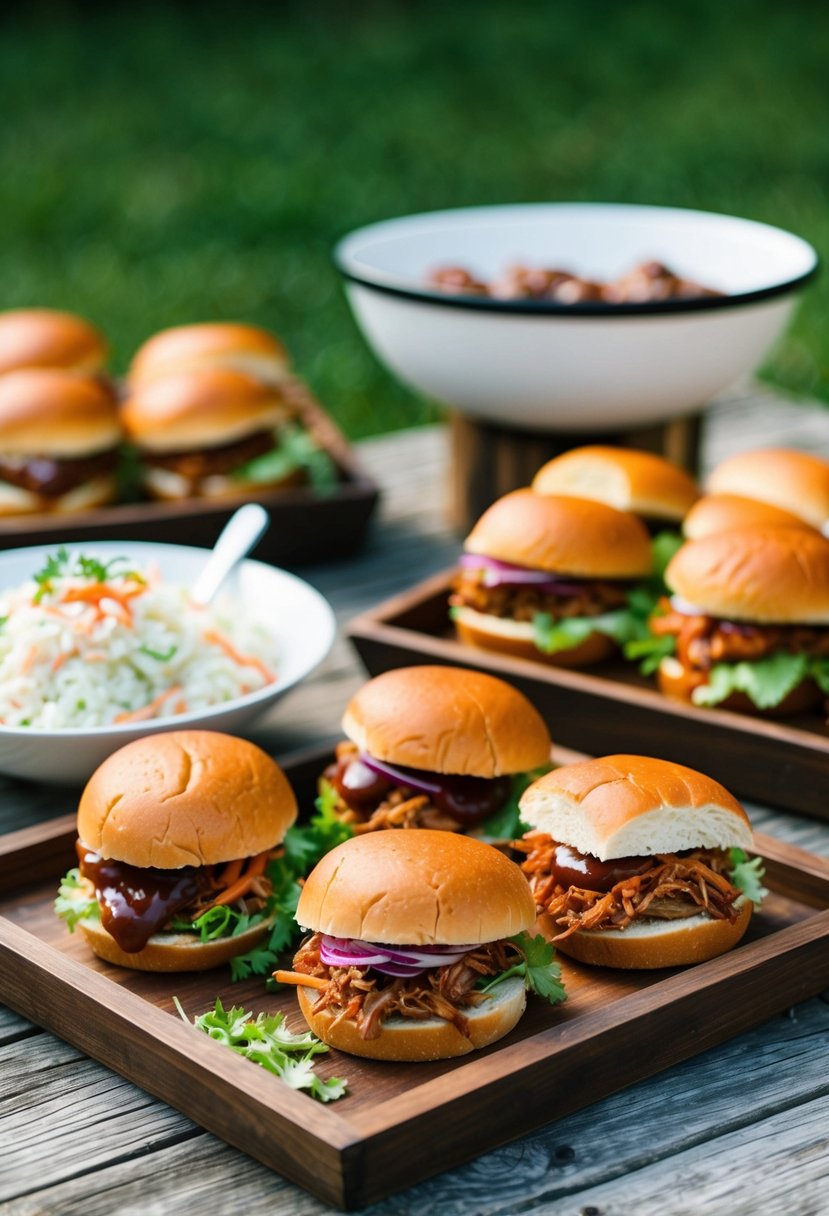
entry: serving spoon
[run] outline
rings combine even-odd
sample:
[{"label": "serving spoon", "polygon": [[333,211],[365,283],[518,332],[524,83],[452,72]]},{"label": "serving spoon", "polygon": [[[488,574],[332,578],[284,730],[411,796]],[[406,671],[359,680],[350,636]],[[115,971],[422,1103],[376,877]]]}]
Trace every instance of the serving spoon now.
[{"label": "serving spoon", "polygon": [[205,565],[196,579],[190,593],[190,598],[194,603],[204,606],[210,602],[238,563],[251,551],[270,525],[270,519],[266,510],[257,503],[249,503],[239,508],[230,518],[221,532]]}]

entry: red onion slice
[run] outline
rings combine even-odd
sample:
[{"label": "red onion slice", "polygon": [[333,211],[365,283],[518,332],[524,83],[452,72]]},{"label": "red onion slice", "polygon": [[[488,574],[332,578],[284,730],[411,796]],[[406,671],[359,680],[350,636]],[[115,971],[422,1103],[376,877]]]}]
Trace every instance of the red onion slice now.
[{"label": "red onion slice", "polygon": [[560,578],[551,572],[519,566],[483,555],[466,553],[460,557],[460,564],[463,569],[483,570],[483,585],[488,588],[494,588],[500,586],[534,586],[542,591],[565,596],[580,594],[586,586],[586,582],[564,578]]},{"label": "red onion slice", "polygon": [[395,766],[378,760],[364,751],[359,758],[360,762],[371,771],[386,777],[396,784],[420,792],[431,795],[437,795],[442,789],[441,783],[430,779],[418,770]]},{"label": "red onion slice", "polygon": [[327,966],[340,966],[371,967],[383,973],[399,977],[415,976],[431,968],[450,965],[461,960],[476,945],[430,946],[426,947],[382,946],[357,939],[342,939],[323,934],[320,949],[320,958]]}]

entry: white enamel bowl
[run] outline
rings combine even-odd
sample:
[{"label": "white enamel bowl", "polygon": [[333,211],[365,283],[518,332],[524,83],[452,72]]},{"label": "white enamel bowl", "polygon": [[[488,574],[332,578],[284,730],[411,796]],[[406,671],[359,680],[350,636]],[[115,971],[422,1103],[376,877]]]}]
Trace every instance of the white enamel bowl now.
[{"label": "white enamel bowl", "polygon": [[[312,672],[329,651],[336,633],[334,615],[327,601],[306,582],[286,572],[257,561],[248,560],[241,563],[220,594],[232,595],[245,605],[246,611],[275,630],[281,647],[277,681],[263,689],[206,710],[146,722],[80,729],[43,731],[0,726],[0,773],[52,784],[84,783],[104,758],[133,739],[149,734],[185,728],[201,728],[238,733]],[[123,541],[70,544],[66,547],[106,559],[125,554],[141,568],[156,562],[166,581],[190,585],[206,562],[208,550],[176,545]],[[17,587],[31,578],[57,546],[19,549],[0,554],[0,590]]]},{"label": "white enamel bowl", "polygon": [[[759,365],[790,317],[797,292],[815,273],[819,262],[814,248],[799,237],[768,225],[726,215],[663,207],[563,203],[469,208],[410,216],[374,224],[349,234],[333,253],[357,321],[378,358],[408,386],[465,414],[511,427],[555,431],[610,431],[664,421],[697,409],[730,384]],[[646,260],[660,260],[680,275],[727,293],[721,297],[639,304],[584,303],[579,305],[452,296],[427,287],[428,271],[443,265],[464,266],[487,281],[512,264],[563,268],[588,278],[610,280]]]}]

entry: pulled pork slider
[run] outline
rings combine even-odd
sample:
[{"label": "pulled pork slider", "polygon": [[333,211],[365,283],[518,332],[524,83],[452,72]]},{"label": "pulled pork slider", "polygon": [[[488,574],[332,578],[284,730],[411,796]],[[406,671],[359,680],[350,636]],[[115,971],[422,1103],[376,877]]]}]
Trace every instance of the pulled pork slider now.
[{"label": "pulled pork slider", "polygon": [[111,963],[146,971],[196,971],[222,964],[254,947],[270,929],[276,916],[267,866],[296,815],[296,799],[282,770],[261,749],[241,739],[210,731],[178,731],[149,736],[132,742],[109,757],[93,775],[82,794],[78,814],[78,868],[65,877],[55,909],[73,927],[77,923],[94,952]]},{"label": "pulled pork slider", "polygon": [[108,354],[107,344],[102,334],[88,321],[71,313],[42,308],[0,311],[0,374],[26,368],[55,368],[95,375],[103,370]]},{"label": "pulled pork slider", "polygon": [[281,450],[282,433],[292,422],[292,411],[278,389],[245,372],[221,367],[187,370],[139,385],[130,394],[121,410],[124,424],[142,459],[145,488],[153,497],[172,500],[187,497],[219,497],[249,494],[253,491],[289,485],[305,479],[305,472]]},{"label": "pulled pork slider", "polygon": [[[297,907],[297,921],[312,933],[295,955],[292,972],[276,972],[277,981],[296,984],[300,1008],[313,1032],[330,1045],[356,1055],[389,1060],[432,1060],[462,1055],[500,1039],[516,1025],[526,1005],[527,961],[524,932],[534,924],[535,904],[519,868],[498,851],[472,838],[426,830],[406,832],[383,832],[350,839],[325,855],[307,878]],[[547,970],[555,990],[547,999],[563,999],[550,948],[545,943]]]},{"label": "pulled pork slider", "polygon": [[550,765],[551,742],[548,730],[538,712],[522,694],[497,677],[452,667],[419,666],[388,671],[365,684],[347,705],[342,724],[349,741],[338,744],[335,763],[326,770],[321,782],[321,803],[357,835],[387,828],[429,828],[455,831],[474,829],[508,840],[518,830],[518,797],[535,776]]},{"label": "pulled pork slider", "polygon": [[815,706],[829,686],[829,540],[810,529],[754,525],[719,533],[683,545],[665,572],[671,597],[662,601],[650,622],[660,687],[667,695],[696,704],[778,715],[800,712]]},{"label": "pulled pork slider", "polygon": [[742,452],[721,462],[709,476],[706,488],[709,492],[719,494],[734,494],[774,505],[794,514],[819,530],[824,529],[829,521],[829,460],[805,452],[783,448],[768,448]]},{"label": "pulled pork slider", "polygon": [[0,516],[41,512],[71,512],[110,503],[116,496],[117,447],[122,434],[115,399],[105,386],[96,380],[69,371],[43,368],[14,371],[0,377]]},{"label": "pulled pork slider", "polygon": [[544,926],[558,949],[584,963],[623,968],[659,968],[701,962],[732,948],[744,935],[753,911],[753,900],[762,898],[760,862],[746,857],[752,839],[749,821],[739,803],[717,782],[681,765],[647,757],[618,755],[572,764],[552,771],[531,786],[521,801],[522,817],[536,829],[526,835],[521,847],[527,855],[524,865]]},{"label": "pulled pork slider", "polygon": [[585,498],[540,495],[529,489],[518,489],[497,500],[481,517],[466,540],[460,570],[449,604],[459,639],[469,645],[569,667],[585,666],[605,658],[630,635],[629,594],[635,581],[651,575],[652,560],[649,536],[643,524],[633,515]]},{"label": "pulled pork slider", "polygon": [[536,493],[579,497],[602,502],[619,510],[631,512],[655,527],[679,523],[699,496],[700,491],[690,475],[667,459],[653,453],[619,447],[593,445],[573,449],[547,462],[535,476],[532,486]]},{"label": "pulled pork slider", "polygon": [[699,498],[686,515],[682,527],[683,534],[687,540],[696,540],[720,532],[755,524],[789,527],[812,530],[812,526],[800,517],[778,506],[730,493],[711,493]]},{"label": "pulled pork slider", "polygon": [[206,322],[176,327],[160,331],[141,346],[133,358],[128,374],[129,384],[133,389],[154,380],[199,368],[227,368],[243,372],[272,384],[282,383],[291,374],[287,351],[280,341],[266,330],[243,323],[221,322]]}]

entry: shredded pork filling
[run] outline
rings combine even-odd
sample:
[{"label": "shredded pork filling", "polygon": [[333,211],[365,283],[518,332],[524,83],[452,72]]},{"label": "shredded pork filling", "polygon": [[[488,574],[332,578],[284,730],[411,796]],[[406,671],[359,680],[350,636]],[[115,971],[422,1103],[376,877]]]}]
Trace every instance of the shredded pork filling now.
[{"label": "shredded pork filling", "polygon": [[651,618],[650,629],[657,636],[675,636],[677,640],[676,656],[683,667],[707,672],[715,663],[758,660],[776,652],[803,653],[815,656],[829,656],[829,629],[817,626],[758,625],[725,621],[709,615],[680,613],[673,608],[669,599],[662,599],[659,608],[661,614]]},{"label": "shredded pork filling", "polygon": [[577,592],[556,594],[533,587],[504,584],[496,587],[485,587],[478,572],[463,572],[458,578],[450,602],[453,606],[468,607],[480,613],[518,621],[531,622],[537,613],[548,613],[555,619],[600,615],[605,612],[626,605],[626,589],[622,584],[600,580],[572,580],[580,588]]},{"label": "shredded pork filling", "polygon": [[469,1038],[467,1018],[464,1011],[477,1006],[488,998],[475,987],[481,978],[498,975],[523,959],[520,949],[507,940],[485,944],[470,952],[454,964],[424,971],[421,975],[404,979],[387,976],[369,967],[334,967],[323,963],[320,957],[321,934],[316,933],[302,944],[293,961],[294,971],[328,981],[313,1005],[314,1014],[329,1009],[335,1011],[334,1025],[346,1019],[355,1020],[362,1039],[375,1039],[380,1035],[383,1021],[394,1016],[418,1020],[440,1018],[453,1024],[463,1036]]},{"label": "shredded pork filling", "polygon": [[734,906],[742,893],[727,878],[730,861],[726,850],[695,850],[689,853],[654,855],[652,866],[643,872],[624,878],[606,891],[563,885],[556,876],[554,856],[557,843],[548,834],[538,832],[529,835],[515,846],[528,855],[521,868],[527,875],[539,910],[548,914],[559,930],[552,940],[562,940],[578,930],[623,930],[636,919],[681,919],[704,912],[714,919],[725,919],[734,924],[738,914]]},{"label": "shredded pork filling", "polygon": [[[374,804],[351,806],[340,796],[335,810],[338,818],[350,826],[356,835],[391,828],[403,829],[416,828],[457,831],[462,826],[458,821],[434,804],[428,795],[402,787],[394,787],[383,792]],[[359,747],[350,741],[341,741],[335,748],[336,761],[324,774],[324,778],[330,782],[350,761],[359,757]]]}]

